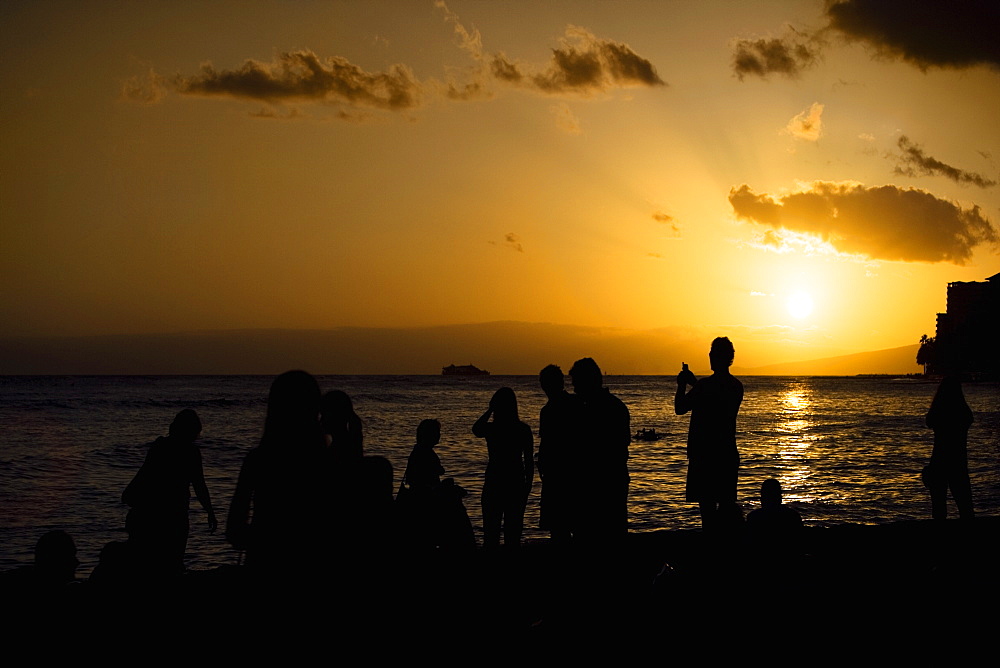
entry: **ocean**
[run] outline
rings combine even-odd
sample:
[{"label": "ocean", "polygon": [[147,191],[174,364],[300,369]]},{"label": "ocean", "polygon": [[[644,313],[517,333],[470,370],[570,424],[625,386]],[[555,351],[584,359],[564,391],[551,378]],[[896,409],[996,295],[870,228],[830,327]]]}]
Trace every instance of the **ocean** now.
[{"label": "ocean", "polygon": [[[166,430],[175,413],[184,408],[196,409],[204,425],[201,441],[206,479],[220,523],[224,522],[243,457],[259,441],[271,376],[6,376],[0,380],[0,570],[30,563],[35,542],[46,530],[65,529],[77,543],[81,578],[91,573],[103,544],[126,538],[121,493],[143,461],[148,445]],[[932,433],[923,422],[937,385],[931,380],[881,377],[750,377],[742,377],[746,393],[738,421],[738,445],[742,459],[738,495],[746,513],[756,507],[760,483],[770,476],[781,481],[787,503],[796,508],[810,527],[848,523],[875,524],[930,518],[930,500],[919,479],[932,447]],[[470,492],[464,502],[481,539],[479,498],[486,461],[486,444],[470,432],[497,387],[510,386],[517,393],[521,418],[537,433],[539,411],[545,400],[534,376],[449,377],[415,376],[317,376],[322,389],[347,391],[365,425],[365,453],[387,457],[394,467],[397,487],[420,419],[440,419],[443,437],[437,451],[447,473]],[[687,417],[673,413],[674,378],[665,376],[607,376],[604,383],[631,409],[632,429],[653,428],[664,436],[657,441],[634,441],[630,447],[630,531],[699,528],[698,508],[684,500]],[[977,514],[997,515],[1000,507],[1000,383],[965,383],[965,395],[976,416],[969,438],[969,465]],[[210,535],[201,506],[193,499],[187,567],[206,569],[238,561],[220,531]],[[546,536],[537,527],[540,483],[536,480],[526,513],[527,540]]]}]

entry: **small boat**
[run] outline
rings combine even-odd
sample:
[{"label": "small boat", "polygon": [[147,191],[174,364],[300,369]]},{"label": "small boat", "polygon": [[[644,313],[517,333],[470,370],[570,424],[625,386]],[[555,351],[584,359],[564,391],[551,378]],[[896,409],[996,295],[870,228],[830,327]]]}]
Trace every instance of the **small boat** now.
[{"label": "small boat", "polygon": [[656,432],[655,428],[648,429],[646,428],[638,429],[632,439],[636,441],[657,441],[665,435]]},{"label": "small boat", "polygon": [[442,368],[442,375],[450,376],[454,375],[463,376],[489,376],[491,372],[480,369],[471,364],[458,366],[452,364]]}]

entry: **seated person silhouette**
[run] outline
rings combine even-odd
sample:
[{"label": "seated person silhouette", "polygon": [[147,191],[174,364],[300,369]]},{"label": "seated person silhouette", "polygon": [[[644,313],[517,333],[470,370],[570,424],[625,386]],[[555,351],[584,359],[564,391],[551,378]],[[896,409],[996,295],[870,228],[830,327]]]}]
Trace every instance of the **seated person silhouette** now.
[{"label": "seated person silhouette", "polygon": [[73,540],[64,530],[53,530],[42,535],[35,547],[33,564],[5,572],[0,577],[0,586],[8,593],[36,594],[45,591],[57,591],[69,584],[76,582],[75,573],[78,566],[77,549]]},{"label": "seated person silhouette", "polygon": [[753,541],[769,549],[781,549],[787,547],[800,536],[802,525],[802,519],[798,512],[782,503],[782,489],[778,480],[771,478],[762,482],[760,494],[761,508],[753,511],[747,517],[747,528]]},{"label": "seated person silhouette", "polygon": [[440,424],[437,420],[425,419],[417,426],[416,443],[409,457],[399,498],[405,518],[410,545],[419,548],[474,548],[476,544],[472,526],[462,499],[467,493],[450,478],[440,479],[445,470],[433,448],[440,442]]}]

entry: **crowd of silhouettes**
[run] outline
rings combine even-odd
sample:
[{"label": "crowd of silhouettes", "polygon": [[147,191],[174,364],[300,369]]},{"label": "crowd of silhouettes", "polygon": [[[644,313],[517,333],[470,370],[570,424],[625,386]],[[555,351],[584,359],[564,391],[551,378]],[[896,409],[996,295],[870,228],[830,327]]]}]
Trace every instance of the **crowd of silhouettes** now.
[{"label": "crowd of silhouettes", "polygon": [[[364,426],[347,394],[336,389],[323,395],[315,378],[302,370],[277,375],[270,388],[260,444],[246,453],[225,524],[225,537],[245,558],[246,570],[264,579],[324,571],[333,563],[362,569],[398,552],[461,554],[478,544],[464,503],[468,493],[449,476],[434,448],[441,442],[441,423],[430,418],[421,421],[397,491],[391,464],[386,458],[364,455]],[[588,548],[612,548],[628,531],[630,416],[627,406],[604,386],[601,370],[592,358],[582,358],[569,369],[574,393],[567,392],[561,368],[551,364],[539,372],[539,384],[547,399],[539,414],[537,466],[541,482],[539,527],[548,531],[554,545]],[[178,412],[165,436],[156,439],[121,499],[130,508],[126,520],[127,541],[105,545],[92,580],[122,584],[141,577],[162,578],[184,573],[191,488],[207,515],[208,529],[214,533],[217,523],[196,442],[203,428],[195,411]],[[687,442],[687,500],[698,504],[704,530],[727,534],[744,524],[736,493],[740,462],[737,444],[737,419],[744,392],[742,383],[729,372],[736,352],[728,337],[714,339],[708,356],[713,375],[698,380],[685,363],[676,380],[675,413],[691,413]],[[519,416],[517,397],[510,387],[500,387],[470,431],[485,440],[487,459],[481,498],[484,548],[520,546],[523,537],[525,508],[534,482],[536,463],[532,430]],[[949,489],[963,519],[974,517],[965,445],[973,417],[956,374],[942,380],[925,421],[934,431],[934,449],[922,479],[931,492],[933,517],[944,520]],[[770,478],[761,484],[760,507],[746,518],[747,534],[762,554],[795,552],[803,522],[797,511],[783,504],[780,482]],[[46,587],[73,580],[77,562],[72,538],[55,530],[39,540],[34,566],[19,570],[19,581]]]}]

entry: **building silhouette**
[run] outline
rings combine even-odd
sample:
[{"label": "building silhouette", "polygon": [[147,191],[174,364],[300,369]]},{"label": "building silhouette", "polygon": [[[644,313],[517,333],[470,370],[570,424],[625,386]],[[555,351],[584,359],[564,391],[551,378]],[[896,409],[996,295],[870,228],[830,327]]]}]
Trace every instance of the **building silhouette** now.
[{"label": "building silhouette", "polygon": [[937,314],[934,360],[931,365],[931,373],[947,373],[956,367],[965,372],[990,374],[994,375],[1000,373],[1000,349],[997,345],[997,324],[1000,313],[1000,272],[981,282],[952,282],[948,284],[946,312]]}]

